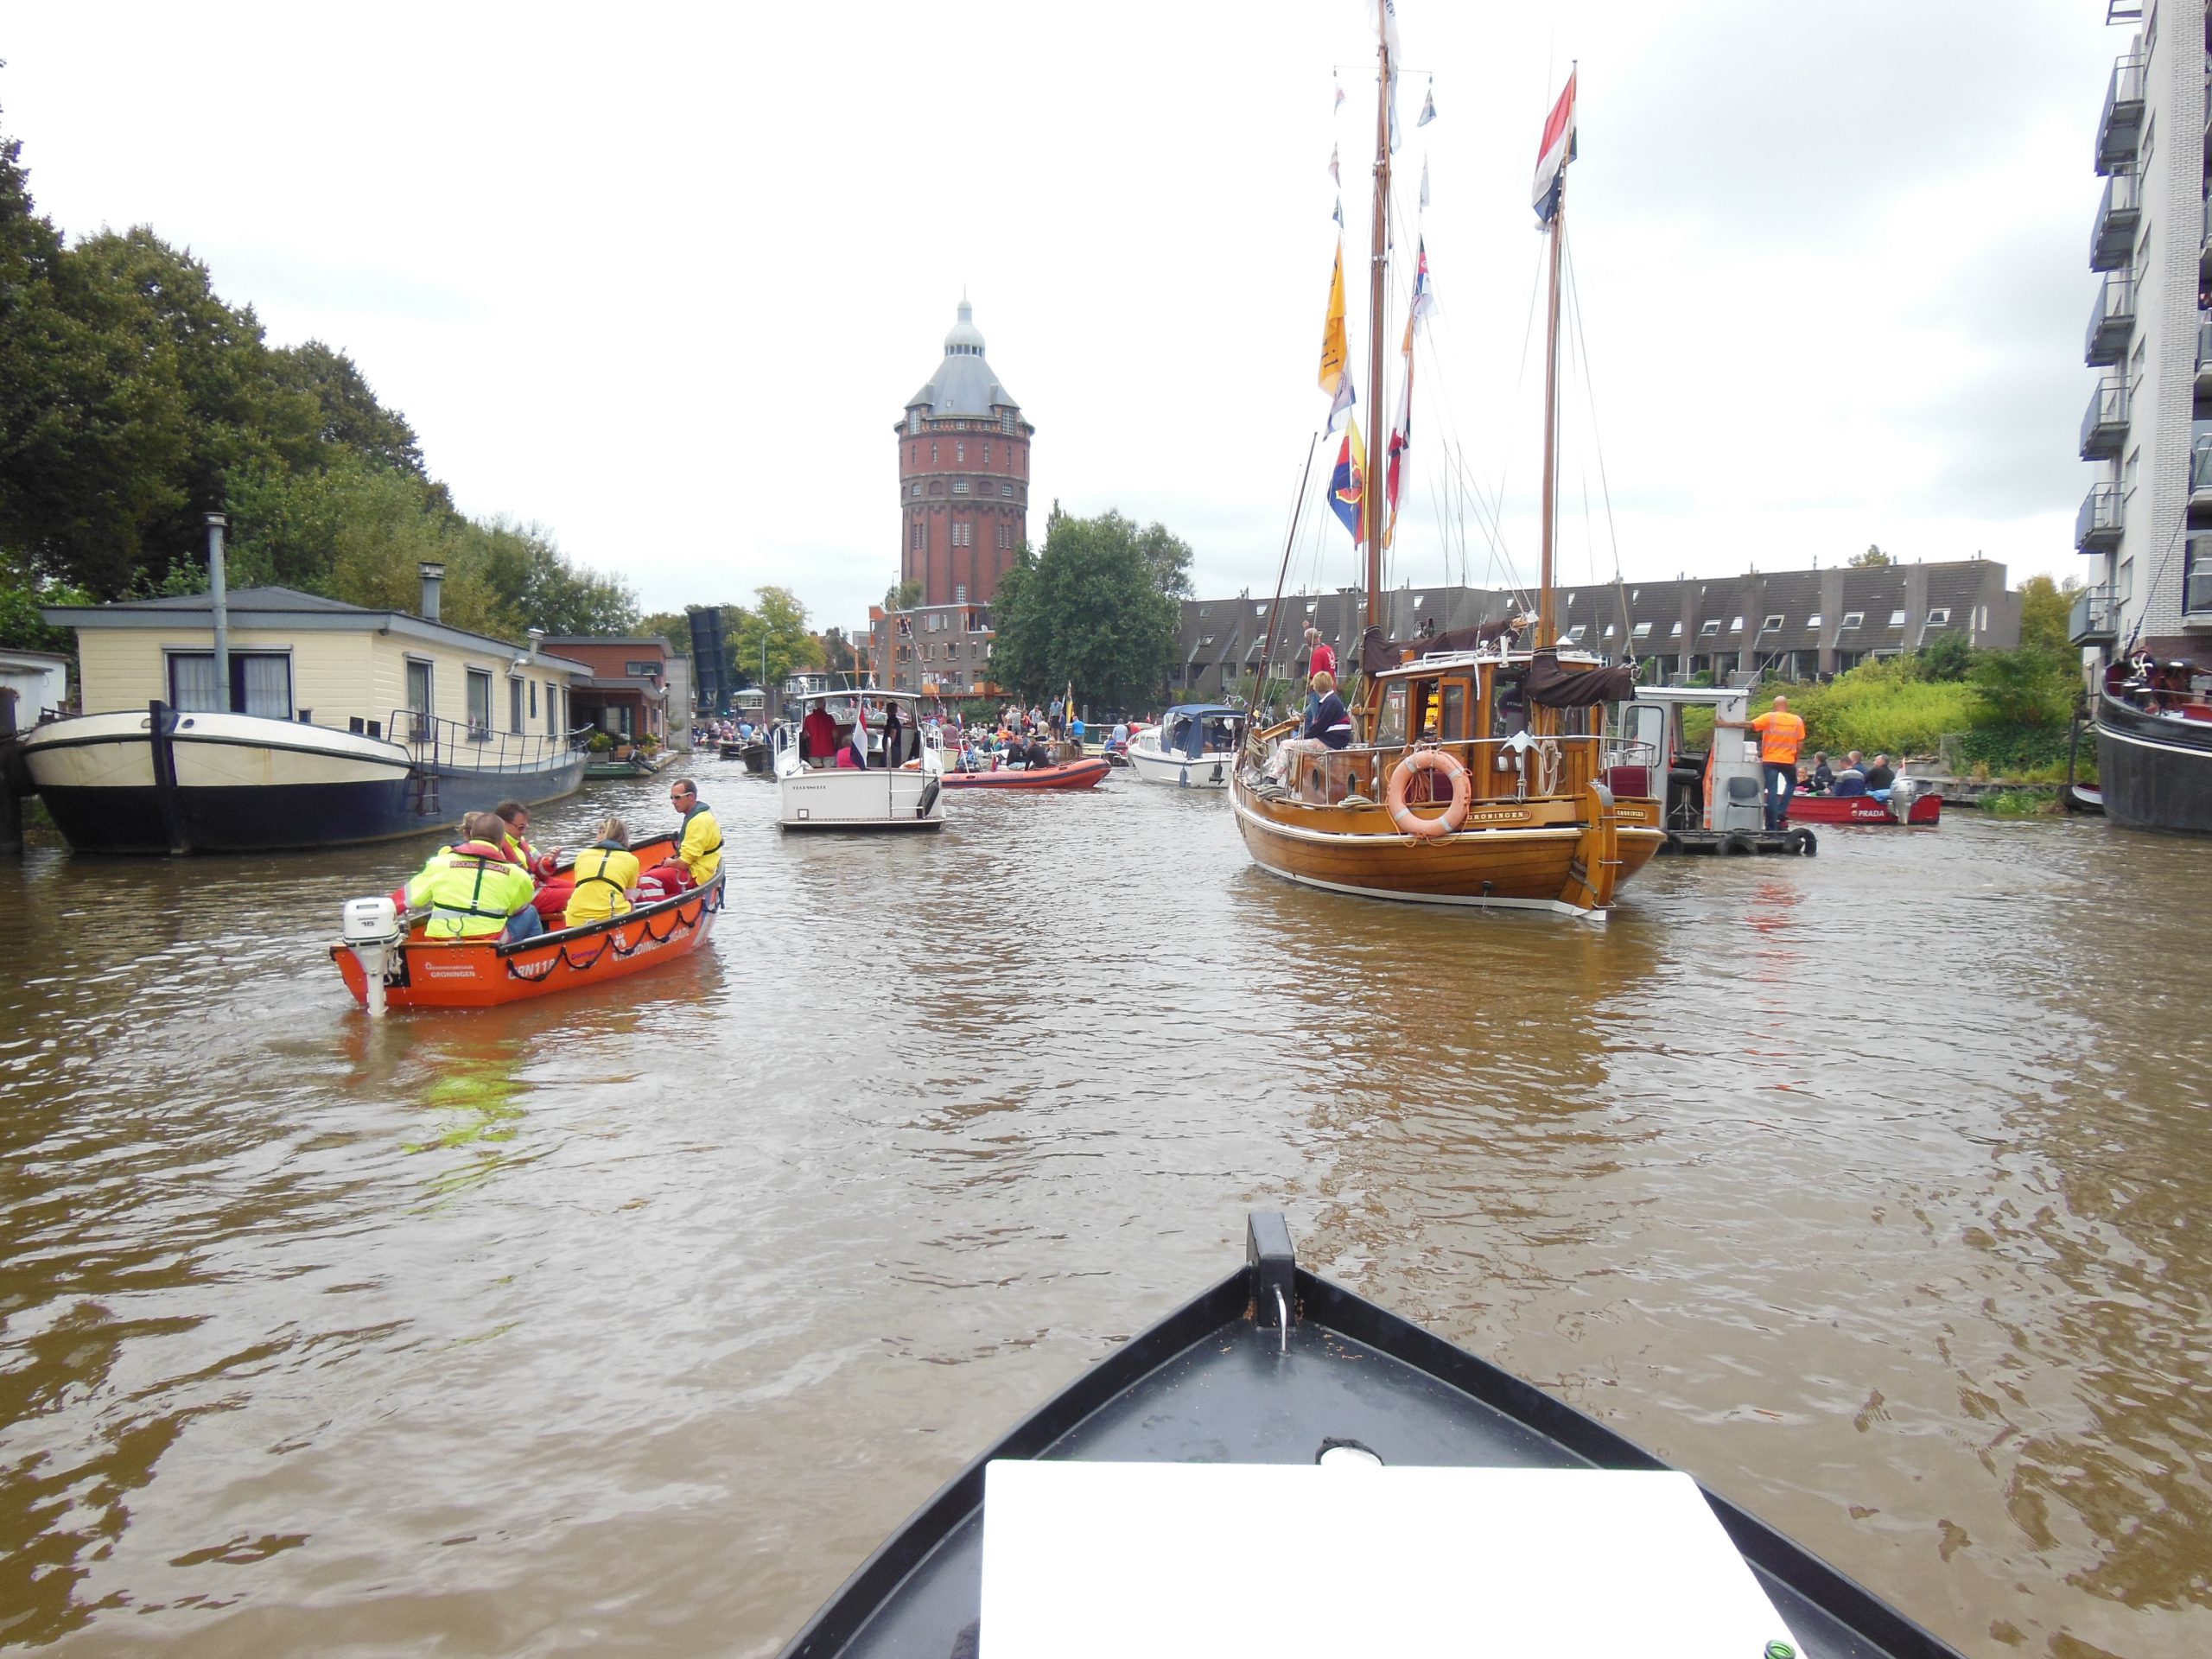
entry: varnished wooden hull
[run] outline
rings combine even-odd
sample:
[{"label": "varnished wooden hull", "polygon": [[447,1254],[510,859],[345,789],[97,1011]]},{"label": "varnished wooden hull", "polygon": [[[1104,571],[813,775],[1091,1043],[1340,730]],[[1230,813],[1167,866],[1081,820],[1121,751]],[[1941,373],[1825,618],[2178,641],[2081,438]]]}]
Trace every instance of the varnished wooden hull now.
[{"label": "varnished wooden hull", "polygon": [[1619,885],[1650,860],[1665,839],[1655,823],[1643,823],[1645,802],[1624,803],[1606,825],[1573,817],[1580,801],[1567,798],[1516,804],[1479,803],[1459,832],[1426,841],[1399,832],[1382,807],[1310,807],[1270,800],[1247,789],[1240,778],[1232,791],[1240,833],[1256,863],[1274,874],[1310,886],[1395,900],[1484,907],[1529,908],[1600,920]]}]

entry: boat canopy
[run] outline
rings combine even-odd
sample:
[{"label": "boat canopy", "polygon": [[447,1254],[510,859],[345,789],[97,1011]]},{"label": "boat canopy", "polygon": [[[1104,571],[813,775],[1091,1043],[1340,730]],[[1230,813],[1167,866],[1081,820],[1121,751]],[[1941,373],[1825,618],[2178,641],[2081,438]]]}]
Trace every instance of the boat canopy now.
[{"label": "boat canopy", "polygon": [[[1196,760],[1208,752],[1205,741],[1207,721],[1215,720],[1241,723],[1246,717],[1245,711],[1226,705],[1180,705],[1168,709],[1162,716],[1160,746],[1161,753],[1175,753]],[[1233,744],[1235,737],[1233,724],[1230,734]]]},{"label": "boat canopy", "polygon": [[1162,722],[1179,715],[1190,715],[1201,717],[1219,716],[1242,721],[1246,717],[1246,711],[1235,706],[1222,704],[1175,705],[1166,710],[1162,718]]}]

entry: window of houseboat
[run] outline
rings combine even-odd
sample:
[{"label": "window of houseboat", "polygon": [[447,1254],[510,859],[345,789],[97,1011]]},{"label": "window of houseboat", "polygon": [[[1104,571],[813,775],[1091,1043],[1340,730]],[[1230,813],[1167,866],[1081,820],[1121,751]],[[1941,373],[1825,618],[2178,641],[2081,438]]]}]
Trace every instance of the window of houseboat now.
[{"label": "window of houseboat", "polygon": [[1510,677],[1501,674],[1495,682],[1491,736],[1494,739],[1509,738],[1528,728],[1528,711],[1526,697],[1521,677],[1517,673]]},{"label": "window of houseboat", "polygon": [[510,692],[510,714],[509,730],[518,734],[524,731],[524,683],[519,677],[511,677],[508,683]]},{"label": "window of houseboat", "polygon": [[491,725],[492,678],[488,671],[472,668],[466,671],[467,719],[472,735],[488,735]]},{"label": "window of houseboat", "polygon": [[233,651],[229,653],[230,688],[227,700],[219,694],[213,652],[177,652],[168,654],[170,705],[181,712],[233,711],[285,721],[293,717],[289,654]]}]

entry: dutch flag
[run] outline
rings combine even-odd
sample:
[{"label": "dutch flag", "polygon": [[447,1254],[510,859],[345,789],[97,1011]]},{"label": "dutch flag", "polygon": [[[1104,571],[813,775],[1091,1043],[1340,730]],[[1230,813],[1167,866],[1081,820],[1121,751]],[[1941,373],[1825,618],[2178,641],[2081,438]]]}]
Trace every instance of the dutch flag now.
[{"label": "dutch flag", "polygon": [[1577,77],[1573,73],[1546,122],[1534,182],[1532,201],[1541,226],[1549,226],[1558,205],[1561,175],[1566,165],[1575,157],[1574,105]]}]

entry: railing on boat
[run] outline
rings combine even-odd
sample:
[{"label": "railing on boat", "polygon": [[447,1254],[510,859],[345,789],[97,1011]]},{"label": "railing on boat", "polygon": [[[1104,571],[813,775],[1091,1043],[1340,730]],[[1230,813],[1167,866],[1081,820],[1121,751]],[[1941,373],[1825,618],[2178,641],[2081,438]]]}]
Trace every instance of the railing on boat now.
[{"label": "railing on boat", "polygon": [[480,723],[442,719],[410,709],[393,710],[388,728],[393,739],[406,747],[416,766],[442,771],[527,772],[552,768],[568,760],[575,746],[572,735],[500,732]]},{"label": "railing on boat", "polygon": [[[1469,770],[1473,801],[1496,801],[1578,794],[1594,779],[1603,781],[1615,752],[1649,746],[1628,744],[1599,734],[1521,735],[1504,738],[1449,741],[1419,746],[1402,743],[1298,755],[1286,781],[1295,798],[1316,804],[1333,804],[1356,795],[1377,803],[1384,798],[1392,772],[1412,748],[1423,746],[1449,753]],[[1439,798],[1449,794],[1449,785],[1434,785]]]}]

